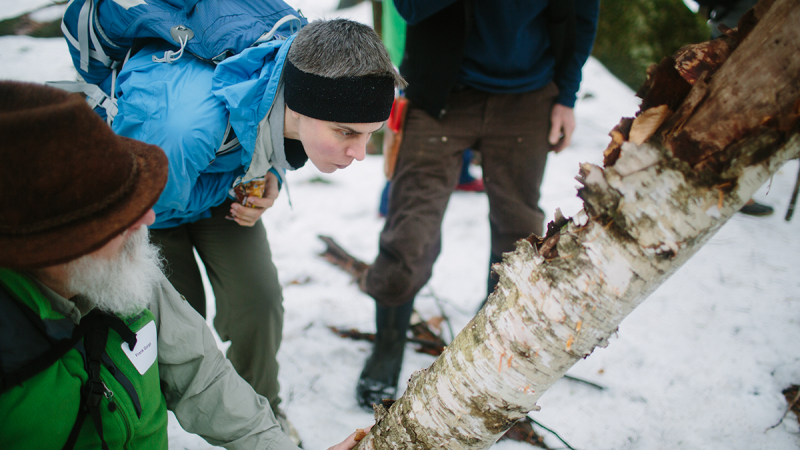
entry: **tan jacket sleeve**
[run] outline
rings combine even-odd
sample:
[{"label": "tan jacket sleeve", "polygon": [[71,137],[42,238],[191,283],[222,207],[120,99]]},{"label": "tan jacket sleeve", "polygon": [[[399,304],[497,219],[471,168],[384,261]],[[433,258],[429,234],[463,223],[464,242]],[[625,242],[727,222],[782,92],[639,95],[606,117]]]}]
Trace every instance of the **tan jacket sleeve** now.
[{"label": "tan jacket sleeve", "polygon": [[298,449],[282,431],[276,420],[266,399],[256,393],[235,371],[231,364],[217,347],[215,340],[205,321],[171,285],[167,280],[163,279],[160,286],[155,289],[155,296],[150,308],[155,316],[158,333],[158,361],[163,393],[166,399],[168,409],[173,411],[181,425],[186,431],[198,434],[211,444],[231,449],[297,450]]}]

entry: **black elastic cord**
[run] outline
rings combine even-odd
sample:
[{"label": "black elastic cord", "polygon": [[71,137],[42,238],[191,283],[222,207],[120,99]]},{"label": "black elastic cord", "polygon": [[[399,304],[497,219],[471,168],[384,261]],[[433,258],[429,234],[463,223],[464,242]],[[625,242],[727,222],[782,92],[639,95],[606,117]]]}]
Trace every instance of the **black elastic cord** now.
[{"label": "black elastic cord", "polygon": [[74,448],[79,434],[83,423],[89,411],[81,405],[79,409],[78,415],[66,443],[64,444],[63,450],[70,450]]}]

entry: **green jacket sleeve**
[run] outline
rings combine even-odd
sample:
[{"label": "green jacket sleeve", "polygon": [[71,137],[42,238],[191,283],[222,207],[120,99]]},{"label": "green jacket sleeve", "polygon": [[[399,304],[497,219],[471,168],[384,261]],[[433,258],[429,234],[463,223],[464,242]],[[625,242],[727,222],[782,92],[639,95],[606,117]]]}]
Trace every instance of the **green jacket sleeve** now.
[{"label": "green jacket sleeve", "polygon": [[215,340],[205,321],[164,278],[150,307],[155,317],[158,333],[158,360],[162,389],[167,402],[167,409],[172,410],[183,428],[187,431],[198,434],[211,444],[234,450],[242,449],[293,450],[298,449],[282,431],[273,414],[267,400],[256,393],[235,371],[231,364],[217,347]]}]

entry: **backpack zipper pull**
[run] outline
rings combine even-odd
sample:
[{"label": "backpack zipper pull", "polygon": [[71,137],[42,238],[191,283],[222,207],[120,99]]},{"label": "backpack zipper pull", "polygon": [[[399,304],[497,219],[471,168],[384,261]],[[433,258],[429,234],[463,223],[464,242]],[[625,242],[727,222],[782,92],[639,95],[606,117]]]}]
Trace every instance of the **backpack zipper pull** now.
[{"label": "backpack zipper pull", "polygon": [[108,410],[112,413],[116,411],[117,407],[116,403],[113,400],[113,396],[114,396],[113,392],[109,389],[105,383],[104,382],[102,383],[104,390],[103,395],[108,401]]}]

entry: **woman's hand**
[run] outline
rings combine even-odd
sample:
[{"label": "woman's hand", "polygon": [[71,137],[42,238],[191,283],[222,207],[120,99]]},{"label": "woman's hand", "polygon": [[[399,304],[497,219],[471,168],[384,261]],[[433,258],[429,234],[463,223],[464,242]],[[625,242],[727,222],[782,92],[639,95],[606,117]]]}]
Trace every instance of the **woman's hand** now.
[{"label": "woman's hand", "polygon": [[228,218],[235,221],[242,226],[252,227],[266,210],[272,206],[277,198],[279,193],[277,177],[273,173],[268,172],[265,178],[264,198],[250,196],[246,197],[243,205],[235,202],[231,205],[231,210]]}]

